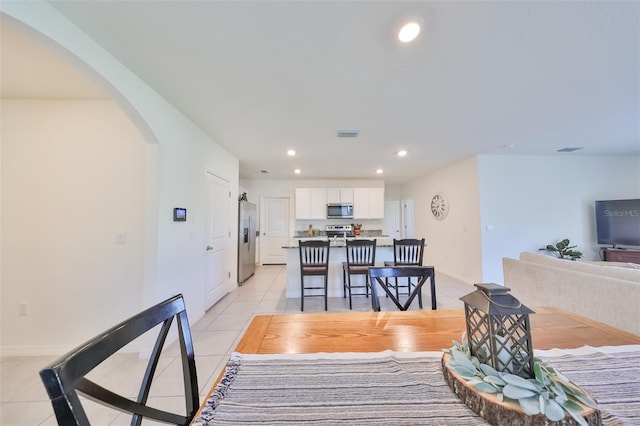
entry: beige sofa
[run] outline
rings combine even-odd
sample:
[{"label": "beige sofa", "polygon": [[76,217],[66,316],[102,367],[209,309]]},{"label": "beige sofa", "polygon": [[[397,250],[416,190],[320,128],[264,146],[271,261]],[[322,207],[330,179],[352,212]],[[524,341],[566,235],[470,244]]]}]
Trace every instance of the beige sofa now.
[{"label": "beige sofa", "polygon": [[503,258],[504,285],[511,289],[511,293],[523,303],[534,310],[536,306],[554,306],[607,324],[640,336],[640,265],[612,262],[591,262],[563,260],[545,254],[522,252],[518,259]]}]

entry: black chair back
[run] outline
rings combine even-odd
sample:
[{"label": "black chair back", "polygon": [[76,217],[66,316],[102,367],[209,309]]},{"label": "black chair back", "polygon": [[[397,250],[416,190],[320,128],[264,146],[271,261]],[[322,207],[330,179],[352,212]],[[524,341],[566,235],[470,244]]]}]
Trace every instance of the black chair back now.
[{"label": "black chair back", "polygon": [[324,268],[328,269],[329,259],[330,242],[327,240],[301,240],[299,243],[300,263],[303,275],[321,275],[325,273]]},{"label": "black chair back", "polygon": [[[90,422],[78,396],[78,392],[101,404],[132,414],[131,425],[140,425],[143,417],[173,424],[185,425],[189,424],[199,409],[199,399],[193,346],[189,324],[182,295],[176,295],[126,320],[93,338],[55,361],[40,371],[40,375],[51,401],[59,425],[88,425]],[[161,326],[142,381],[137,399],[133,400],[118,394],[101,386],[85,377],[91,371],[122,348],[158,325]],[[186,415],[174,413],[146,406],[152,382],[162,350],[174,318],[177,323],[182,365]]]},{"label": "black chair back", "polygon": [[[347,265],[351,270],[351,267],[374,266],[375,264],[376,240],[359,239],[355,240],[346,240],[346,251]],[[365,273],[367,273],[365,268]]]},{"label": "black chair back", "polygon": [[394,265],[400,266],[401,265],[422,265],[425,242],[424,238],[420,239],[402,239],[398,240],[394,239]]}]

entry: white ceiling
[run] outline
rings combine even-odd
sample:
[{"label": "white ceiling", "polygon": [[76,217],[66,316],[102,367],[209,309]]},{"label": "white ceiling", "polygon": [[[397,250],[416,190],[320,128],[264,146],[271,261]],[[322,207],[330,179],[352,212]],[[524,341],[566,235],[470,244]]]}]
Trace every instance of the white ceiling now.
[{"label": "white ceiling", "polygon": [[[562,147],[585,147],[576,153],[555,155],[624,154],[640,153],[640,2],[603,2],[259,1],[146,1],[54,1],[57,8],[239,159],[242,178],[294,178],[293,168],[301,168],[300,179],[384,179],[390,183],[402,183],[457,160],[478,154],[553,154]],[[2,97],[101,97],[99,89],[49,51],[2,26]],[[424,28],[416,42],[402,46],[393,36],[401,21],[411,15],[424,19]],[[359,138],[337,139],[337,129],[360,129]],[[410,152],[404,159],[394,155],[401,148]],[[299,153],[292,159],[285,155],[290,147]],[[384,175],[375,175],[375,168],[384,168]]]}]

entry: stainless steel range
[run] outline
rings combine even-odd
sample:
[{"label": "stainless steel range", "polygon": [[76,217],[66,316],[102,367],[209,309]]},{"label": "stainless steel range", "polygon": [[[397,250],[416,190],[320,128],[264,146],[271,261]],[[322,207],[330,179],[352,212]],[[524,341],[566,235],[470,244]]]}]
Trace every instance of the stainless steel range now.
[{"label": "stainless steel range", "polygon": [[354,230],[352,225],[326,225],[326,231],[327,237],[331,238],[336,237],[354,237]]}]

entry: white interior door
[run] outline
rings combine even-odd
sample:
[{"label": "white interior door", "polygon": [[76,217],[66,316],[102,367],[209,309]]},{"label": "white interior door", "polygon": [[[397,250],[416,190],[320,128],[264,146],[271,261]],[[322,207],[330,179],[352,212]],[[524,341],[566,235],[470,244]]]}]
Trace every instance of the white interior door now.
[{"label": "white interior door", "polygon": [[228,292],[231,273],[230,268],[230,240],[231,236],[230,227],[230,182],[218,177],[207,171],[207,225],[206,268],[205,299],[205,310],[210,307]]},{"label": "white interior door", "polygon": [[402,238],[414,238],[415,233],[414,226],[414,216],[413,199],[406,199],[402,201]]},{"label": "white interior door", "polygon": [[263,197],[261,200],[261,207],[260,211],[261,221],[261,235],[260,256],[261,264],[286,264],[286,251],[282,247],[287,244],[289,237],[289,205],[290,201],[288,197]]},{"label": "white interior door", "polygon": [[396,201],[384,201],[384,218],[383,233],[393,239],[401,239],[401,218],[400,201],[394,200]]}]

